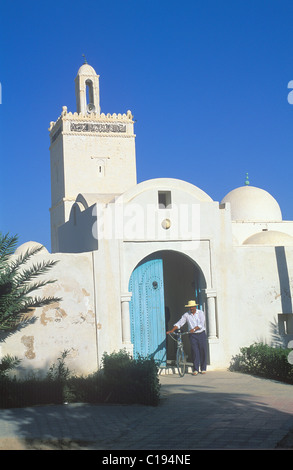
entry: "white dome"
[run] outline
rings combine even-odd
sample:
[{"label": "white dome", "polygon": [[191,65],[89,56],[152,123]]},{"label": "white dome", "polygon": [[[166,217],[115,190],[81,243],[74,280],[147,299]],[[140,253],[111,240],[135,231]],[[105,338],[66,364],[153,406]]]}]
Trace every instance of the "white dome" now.
[{"label": "white dome", "polygon": [[96,75],[96,73],[93,67],[86,63],[80,67],[78,71],[78,75]]},{"label": "white dome", "polygon": [[19,256],[20,255],[26,253],[26,251],[30,250],[33,248],[38,247],[42,247],[42,248],[41,252],[46,253],[48,253],[48,250],[41,244],[37,242],[31,241],[27,242],[26,242],[18,247],[15,251],[15,255]]},{"label": "white dome", "polygon": [[128,202],[142,193],[149,190],[177,190],[191,194],[196,199],[201,202],[212,202],[212,198],[206,193],[202,190],[194,185],[185,181],[173,178],[155,178],[153,179],[147,180],[140,183],[131,188],[120,196],[117,200],[118,201]]},{"label": "white dome", "polygon": [[282,215],[278,202],[268,192],[262,189],[248,185],[246,185],[235,189],[228,193],[220,203],[230,203],[231,207],[231,217],[233,221],[248,221],[263,222],[282,221]]},{"label": "white dome", "polygon": [[247,238],[242,244],[246,245],[256,244],[259,245],[284,246],[293,245],[293,237],[290,235],[282,232],[266,230],[255,234]]}]

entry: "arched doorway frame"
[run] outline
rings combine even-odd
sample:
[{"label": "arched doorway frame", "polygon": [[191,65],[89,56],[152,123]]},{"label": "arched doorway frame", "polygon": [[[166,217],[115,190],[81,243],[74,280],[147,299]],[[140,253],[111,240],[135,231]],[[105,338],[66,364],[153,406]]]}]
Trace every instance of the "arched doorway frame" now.
[{"label": "arched doorway frame", "polygon": [[[170,318],[171,323],[177,321],[184,312],[184,306],[188,300],[194,299],[198,300],[203,310],[206,310],[206,298],[205,294],[207,285],[206,279],[202,269],[196,261],[189,255],[178,250],[167,248],[153,251],[140,259],[132,269],[129,278],[129,282],[136,269],[151,260],[162,259],[164,264],[164,278],[165,308],[164,316],[171,307]],[[168,337],[167,350],[167,359],[171,359],[175,352],[171,344]],[[174,294],[179,296],[181,304],[177,305],[178,312],[174,311],[175,307],[174,298],[170,296],[170,292]],[[179,275],[183,283],[190,284],[186,289],[177,286],[177,295],[176,292],[176,284]],[[129,336],[131,336],[130,331],[134,331],[131,324],[132,306],[131,304],[131,313],[128,309]],[[185,346],[187,350],[187,354],[191,356],[189,349],[189,343],[187,339]],[[132,293],[130,291],[128,297],[124,297],[129,303],[132,302],[131,297]],[[172,265],[178,268],[175,273],[169,272],[172,268]],[[196,298],[196,287],[197,287],[199,297]],[[133,346],[134,339],[130,338]],[[168,325],[166,323],[166,330]]]}]

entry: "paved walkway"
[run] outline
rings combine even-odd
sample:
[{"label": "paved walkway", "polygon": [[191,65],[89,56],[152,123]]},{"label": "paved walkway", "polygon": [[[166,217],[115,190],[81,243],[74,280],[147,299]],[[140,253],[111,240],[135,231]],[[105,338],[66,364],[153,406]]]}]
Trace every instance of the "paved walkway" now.
[{"label": "paved walkway", "polygon": [[[76,404],[53,406],[42,406],[20,409],[0,410],[0,449],[18,448],[44,448],[50,443],[62,440],[64,449],[80,448],[85,449],[120,450],[170,450],[219,449],[274,449],[276,445],[293,427],[293,386],[227,371],[210,371],[206,374],[194,377],[189,374],[182,378],[177,375],[160,376],[162,398],[159,407],[111,405],[98,405]],[[38,443],[43,440],[43,447]]]}]

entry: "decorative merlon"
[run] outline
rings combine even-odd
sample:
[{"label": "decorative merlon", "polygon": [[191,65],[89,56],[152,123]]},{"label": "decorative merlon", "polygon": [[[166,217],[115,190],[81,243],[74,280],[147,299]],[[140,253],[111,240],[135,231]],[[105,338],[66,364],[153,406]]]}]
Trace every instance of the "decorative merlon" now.
[{"label": "decorative merlon", "polygon": [[88,113],[84,114],[84,113],[71,112],[67,112],[67,107],[63,106],[61,115],[59,117],[56,122],[52,121],[50,122],[50,126],[48,130],[51,132],[56,125],[62,120],[63,121],[75,119],[73,120],[78,121],[87,121],[103,123],[107,123],[107,122],[111,123],[116,122],[116,123],[120,121],[124,123],[133,123],[133,115],[129,109],[126,114],[117,113],[110,114],[100,113],[102,114],[94,113]]}]

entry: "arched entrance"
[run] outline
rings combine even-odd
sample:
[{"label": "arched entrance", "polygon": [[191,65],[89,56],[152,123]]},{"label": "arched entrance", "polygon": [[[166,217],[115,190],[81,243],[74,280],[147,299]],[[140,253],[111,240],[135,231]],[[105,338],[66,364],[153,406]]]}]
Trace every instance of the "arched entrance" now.
[{"label": "arched entrance", "polygon": [[[204,276],[195,262],[186,255],[176,251],[166,250],[154,253],[141,261],[136,267],[132,273],[129,284],[129,292],[133,292],[130,304],[130,317],[131,339],[134,350],[134,356],[153,357],[162,366],[166,365],[167,361],[175,358],[175,344],[170,337],[166,338],[166,332],[181,316],[185,311],[184,305],[191,299],[196,299],[201,307],[203,301],[201,293],[206,286]],[[185,349],[187,356],[191,357],[188,338],[185,338]]]}]

